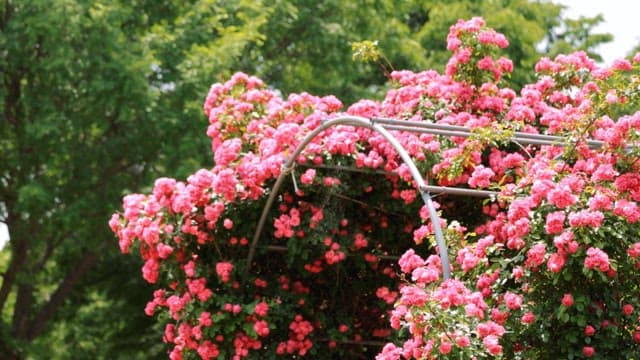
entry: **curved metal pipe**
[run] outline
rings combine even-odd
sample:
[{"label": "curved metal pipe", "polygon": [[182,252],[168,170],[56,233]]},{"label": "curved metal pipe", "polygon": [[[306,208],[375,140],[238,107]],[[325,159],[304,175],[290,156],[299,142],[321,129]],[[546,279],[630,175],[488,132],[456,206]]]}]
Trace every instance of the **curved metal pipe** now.
[{"label": "curved metal pipe", "polygon": [[448,253],[446,244],[440,224],[438,216],[423,179],[410,156],[394,136],[381,125],[376,123],[370,119],[356,116],[343,116],[336,118],[324,121],[320,126],[308,134],[284,163],[281,172],[272,188],[258,223],[254,236],[250,245],[245,276],[249,273],[255,252],[256,247],[264,227],[270,209],[286,176],[290,173],[295,165],[295,161],[300,154],[313,139],[325,130],[331,127],[339,125],[348,125],[370,129],[375,131],[382,135],[395,149],[409,169],[424,202],[428,209],[433,226],[443,269],[443,280],[450,279],[450,264],[448,258]]}]

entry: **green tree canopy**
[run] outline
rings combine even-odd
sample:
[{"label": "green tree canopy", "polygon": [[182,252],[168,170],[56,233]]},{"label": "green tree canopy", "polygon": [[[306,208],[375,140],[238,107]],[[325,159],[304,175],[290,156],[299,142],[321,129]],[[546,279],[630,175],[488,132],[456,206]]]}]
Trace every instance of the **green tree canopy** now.
[{"label": "green tree canopy", "polygon": [[[367,66],[351,61],[351,43],[364,40],[376,40],[395,68],[417,70],[429,68],[443,70],[450,53],[446,48],[446,40],[442,35],[459,19],[482,15],[496,31],[504,33],[511,43],[506,52],[516,68],[532,69],[537,59],[546,54],[553,56],[571,49],[584,50],[599,61],[595,49],[598,45],[611,40],[610,34],[594,34],[594,27],[604,20],[601,16],[573,20],[562,17],[562,6],[549,2],[518,0],[497,0],[477,1],[415,0],[399,2],[386,0],[365,0],[356,2],[295,0],[277,1],[264,29],[264,41],[251,43],[243,55],[240,70],[258,75],[276,88],[287,93],[303,88],[312,93],[321,95],[334,94],[348,103],[363,97],[379,96],[387,79],[375,66]],[[513,78],[512,85],[517,88],[531,79]],[[548,48],[539,47],[546,43]]]},{"label": "green tree canopy", "polygon": [[102,252],[113,247],[112,241],[105,231],[103,220],[123,189],[138,187],[156,153],[156,146],[149,140],[159,135],[158,126],[151,121],[149,115],[156,96],[146,80],[151,73],[149,52],[135,34],[127,31],[124,22],[131,15],[126,9],[71,1],[14,1],[4,3],[1,16],[0,96],[3,120],[0,124],[0,161],[3,165],[0,171],[0,196],[7,209],[5,221],[9,228],[11,258],[4,272],[0,295],[0,307],[3,311],[1,352],[10,353],[8,349],[30,341],[41,335],[85,272],[100,259]]}]

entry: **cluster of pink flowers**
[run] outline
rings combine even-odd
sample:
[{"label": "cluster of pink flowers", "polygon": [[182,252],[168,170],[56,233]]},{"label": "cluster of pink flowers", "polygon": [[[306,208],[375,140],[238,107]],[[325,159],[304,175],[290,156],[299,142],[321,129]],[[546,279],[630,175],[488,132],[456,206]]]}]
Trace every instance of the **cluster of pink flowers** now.
[{"label": "cluster of pink flowers", "polygon": [[[581,143],[574,145],[575,154],[564,152],[562,147],[530,147],[510,153],[491,148],[488,162],[477,155],[483,149],[469,140],[458,140],[458,146],[441,152],[442,160],[432,168],[442,185],[465,184],[472,188],[495,188],[501,190],[502,200],[498,201],[498,207],[484,213],[490,218],[474,230],[479,236],[470,244],[458,240],[459,236],[449,237],[457,254],[452,268],[454,276],[464,279],[469,292],[480,290],[484,306],[466,303],[460,293],[447,293],[449,281],[441,283],[441,277],[423,275],[429,272],[422,259],[411,249],[400,260],[401,271],[410,274],[412,283],[404,286],[391,318],[392,328],[406,327],[413,336],[400,348],[390,344],[383,349],[378,359],[421,358],[425,353],[437,359],[437,353],[446,354],[456,347],[449,337],[461,323],[476,331],[479,319],[490,318],[503,327],[511,323],[510,356],[522,351],[536,358],[536,335],[542,321],[559,303],[549,302],[544,292],[536,293],[548,283],[557,287],[558,279],[586,276],[588,282],[595,283],[600,279],[603,292],[609,293],[612,284],[627,291],[633,289],[621,284],[620,269],[636,281],[640,280],[633,271],[638,268],[639,247],[627,238],[637,230],[638,214],[639,164],[628,146],[640,138],[639,113],[623,117],[617,122],[606,116],[586,124],[579,119],[593,117],[599,92],[612,73],[632,71],[636,63],[618,62],[610,69],[599,69],[583,52],[551,59],[543,59],[536,68],[542,75],[537,83],[525,86],[518,97],[503,97],[500,103],[507,105],[505,119],[515,122],[519,131],[551,134],[578,133],[604,142],[600,148],[590,148]],[[609,304],[601,307],[607,315],[606,325],[615,320],[620,331],[618,340],[640,329],[640,323],[633,306],[614,311],[621,299],[619,294],[604,300],[587,289],[563,295],[560,304],[571,308],[576,297],[582,304]],[[473,61],[460,39],[478,38],[484,23],[476,19],[453,26],[449,37],[449,47],[455,54],[447,71],[460,71],[460,65]],[[473,353],[459,347],[458,353],[474,358],[482,351],[494,355],[502,352],[503,332],[487,339],[470,330],[466,335],[479,340]],[[501,120],[499,113],[486,113],[486,106],[479,114],[454,113],[442,118],[443,122],[472,126],[474,117],[481,116],[490,121],[482,123],[485,127]],[[570,86],[585,86],[563,90],[562,73],[586,71],[593,77],[573,82]],[[591,357],[601,348],[612,347],[603,341],[577,348],[584,356]],[[418,244],[434,234],[424,226],[416,229],[414,238]],[[437,306],[448,309],[452,305],[464,306],[465,312],[442,312]],[[599,99],[611,106],[611,91]],[[592,269],[605,274],[603,279],[585,272]],[[478,59],[478,68],[485,69],[490,60]],[[503,271],[492,270],[496,264],[509,264]],[[501,285],[515,280],[516,285],[495,287],[498,278]],[[449,324],[451,328],[433,327],[432,323]],[[572,290],[571,280],[560,283]],[[406,351],[407,346],[419,347],[419,351]],[[633,321],[625,320],[630,314],[636,314]],[[559,321],[572,322],[562,316]],[[629,351],[638,351],[636,344]],[[450,296],[436,297],[444,292]]]},{"label": "cluster of pink flowers", "polygon": [[[357,342],[365,336],[386,337],[390,332],[386,325],[409,334],[402,344],[386,344],[377,359],[438,358],[442,356],[471,359],[479,356],[545,358],[545,347],[587,358],[622,346],[624,351],[638,351],[640,301],[628,294],[640,280],[640,244],[635,237],[640,229],[640,163],[636,146],[640,137],[640,112],[619,116],[639,101],[632,79],[640,68],[640,56],[601,69],[582,52],[541,60],[536,66],[538,80],[517,93],[500,82],[504,74],[514,71],[510,60],[493,55],[508,45],[506,38],[477,18],[453,24],[446,42],[453,54],[445,73],[397,71],[390,75],[398,86],[388,91],[383,101],[362,100],[348,107],[346,114],[367,117],[384,117],[465,126],[474,130],[470,138],[391,131],[415,162],[436,185],[495,190],[499,194],[471,215],[456,209],[468,200],[444,196],[435,203],[442,215],[459,212],[462,224],[440,218],[452,256],[452,279],[443,281],[442,263],[434,243],[434,227],[413,182],[410,171],[387,140],[376,131],[350,126],[329,127],[307,145],[291,171],[292,183],[279,195],[259,244],[249,244],[265,198],[288,157],[308,133],[327,120],[344,114],[339,99],[301,93],[282,98],[259,79],[238,72],[228,82],[213,85],[204,104],[215,167],[198,171],[183,181],[159,178],[148,195],[130,194],[123,199],[123,210],[108,221],[124,254],[135,248],[143,260],[142,277],[158,287],[144,311],[149,315],[165,313],[165,340],[172,360],[195,354],[204,359],[221,358],[241,359],[257,354],[306,356],[322,345],[329,351],[340,351],[339,338]],[[566,144],[512,146],[504,135],[516,131],[533,135],[557,135],[567,139]],[[354,287],[330,293],[345,293],[353,308],[343,304],[340,313],[352,312],[346,320],[320,315],[339,306],[328,294],[335,284]],[[587,335],[590,342],[554,347],[567,334]],[[403,254],[394,268],[386,255]],[[341,168],[353,167],[361,178]],[[257,254],[249,264],[246,260],[253,251]],[[369,286],[364,292],[355,284]]]},{"label": "cluster of pink flowers", "polygon": [[584,262],[585,268],[590,269],[596,269],[600,271],[605,273],[610,270],[610,264],[608,255],[600,249],[594,247],[590,247],[586,252],[586,256]]},{"label": "cluster of pink flowers", "polygon": [[[504,73],[511,73],[513,70],[513,63],[508,59],[504,57],[494,60],[490,55],[477,55],[489,52],[488,50],[494,48],[506,48],[509,43],[504,35],[486,27],[484,19],[477,17],[467,21],[459,20],[457,24],[451,26],[449,34],[447,38],[447,48],[454,53],[447,65],[446,74],[453,77],[457,77],[465,73],[464,69],[468,66],[474,66],[493,75],[493,81],[499,81]],[[478,47],[485,48],[479,52]]]},{"label": "cluster of pink flowers", "polygon": [[226,283],[230,281],[231,272],[233,271],[234,266],[232,263],[226,262],[219,262],[217,263],[216,264],[216,272],[217,274],[220,278],[223,283]]},{"label": "cluster of pink flowers", "polygon": [[277,352],[279,354],[295,354],[303,356],[311,349],[312,343],[308,336],[314,329],[310,322],[304,320],[301,315],[296,315],[293,322],[289,326],[291,333],[290,338],[287,342],[283,342],[278,345]]}]

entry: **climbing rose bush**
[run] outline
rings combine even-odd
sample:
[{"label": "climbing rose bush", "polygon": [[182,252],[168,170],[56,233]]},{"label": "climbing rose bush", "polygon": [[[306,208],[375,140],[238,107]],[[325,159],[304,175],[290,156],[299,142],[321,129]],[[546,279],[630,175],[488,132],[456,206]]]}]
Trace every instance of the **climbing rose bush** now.
[{"label": "climbing rose bush", "polygon": [[[184,181],[159,178],[149,194],[127,195],[122,209],[109,221],[124,254],[136,250],[143,260],[142,277],[158,287],[144,311],[165,325],[164,338],[170,359],[330,357],[392,359],[456,358],[463,359],[637,358],[640,351],[639,289],[640,279],[640,151],[638,145],[640,133],[640,56],[601,69],[582,52],[540,60],[536,66],[537,81],[516,92],[502,84],[513,70],[512,62],[499,54],[509,44],[505,36],[487,27],[482,19],[475,18],[452,25],[447,40],[452,56],[443,75],[435,71],[391,73],[391,88],[382,101],[362,100],[345,109],[338,99],[301,93],[282,98],[259,79],[238,73],[225,83],[212,85],[204,106],[215,166],[198,171]],[[494,196],[483,198],[441,194],[436,199],[451,261],[451,278],[445,280],[431,221],[409,171],[392,146],[374,130],[344,125],[328,128],[307,145],[290,170],[282,166],[304,137],[327,120],[349,114],[369,118],[380,117],[463,126],[472,130],[469,138],[391,130],[428,182],[435,185],[493,191]],[[256,235],[256,226],[275,181],[281,174],[286,175],[284,186],[267,212],[267,227]],[[526,145],[510,140],[515,133],[557,135],[557,145]]]}]

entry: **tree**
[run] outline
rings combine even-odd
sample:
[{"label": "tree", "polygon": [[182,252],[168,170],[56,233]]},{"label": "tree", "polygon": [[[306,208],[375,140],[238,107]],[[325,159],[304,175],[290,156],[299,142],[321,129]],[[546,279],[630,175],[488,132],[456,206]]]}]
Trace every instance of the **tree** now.
[{"label": "tree", "polygon": [[[171,167],[177,158],[189,172],[188,155],[196,159],[183,119],[196,117],[199,111],[190,106],[207,87],[199,88],[204,77],[215,77],[214,73],[204,73],[205,69],[223,73],[225,67],[236,66],[235,53],[244,47],[243,42],[258,40],[256,16],[259,3],[225,4],[208,1],[195,1],[187,4],[168,2],[105,2],[63,0],[59,1],[5,1],[0,13],[1,44],[4,50],[0,56],[0,95],[3,120],[0,124],[1,151],[0,196],[11,237],[0,293],[2,316],[0,352],[20,357],[29,344],[43,335],[54,319],[68,317],[82,324],[82,309],[98,312],[93,318],[110,323],[102,333],[117,344],[71,348],[76,353],[94,350],[92,357],[120,349],[112,331],[130,323],[146,325],[138,321],[127,321],[127,302],[108,298],[123,295],[123,289],[141,288],[139,281],[132,282],[130,274],[114,272],[113,268],[123,268],[132,264],[112,256],[115,244],[103,223],[123,191],[139,189],[156,168]],[[55,327],[51,338],[86,336],[90,331],[75,332],[62,324]],[[122,319],[114,319],[107,311],[123,310]],[[31,349],[52,347],[41,341]],[[208,67],[203,64],[208,59],[217,59]]]},{"label": "tree", "polygon": [[[240,70],[257,75],[286,94],[301,88],[318,95],[335,94],[348,105],[361,97],[382,97],[387,79],[377,66],[367,66],[352,61],[351,43],[366,40],[376,41],[395,68],[417,70],[430,68],[442,71],[449,56],[442,34],[459,19],[474,16],[482,16],[510,39],[511,45],[506,52],[516,68],[531,69],[540,55],[556,55],[559,48],[566,51],[566,46],[589,51],[589,55],[595,55],[594,49],[600,44],[611,40],[610,35],[593,33],[594,28],[603,18],[565,19],[562,15],[563,6],[547,2],[535,2],[524,0],[478,1],[404,1],[400,3],[386,0],[369,0],[360,2],[318,1],[295,0],[277,2],[264,27],[264,41],[251,44],[243,55]],[[532,79],[516,75],[511,83],[516,89]],[[548,44],[548,48],[540,50],[539,44]]]},{"label": "tree", "polygon": [[590,18],[586,17],[581,17],[577,19],[569,19],[565,20],[563,26],[552,30],[550,33],[550,38],[546,51],[551,57],[562,53],[566,53],[573,50],[584,50],[589,56],[598,61],[602,61],[602,57],[594,51],[598,45],[614,40],[612,34],[600,34],[594,33],[593,29],[605,20],[601,13],[594,17]]},{"label": "tree", "polygon": [[134,33],[127,32],[124,22],[130,15],[125,8],[71,1],[6,1],[1,11],[2,44],[0,94],[3,120],[0,124],[1,151],[0,197],[7,210],[4,222],[9,226],[11,258],[4,272],[0,294],[0,308],[3,314],[1,352],[15,356],[23,345],[42,335],[81,278],[98,260],[102,253],[114,247],[101,222],[122,189],[139,187],[156,152],[156,145],[150,139],[158,135],[157,127],[150,121],[148,109],[154,106],[154,93],[148,86],[146,78],[151,72],[149,51]]},{"label": "tree", "polygon": [[[585,50],[591,55],[596,55],[595,49],[599,44],[611,41],[610,34],[595,34],[594,27],[603,20],[601,16],[591,18],[569,19],[562,16],[563,6],[554,3],[522,0],[476,1],[459,1],[453,2],[439,0],[417,1],[411,8],[411,24],[416,32],[415,38],[426,51],[427,68],[443,70],[449,55],[446,50],[446,44],[441,38],[441,34],[446,33],[451,25],[461,18],[469,18],[473,16],[483,16],[499,32],[505,34],[511,43],[505,54],[513,61],[515,69],[532,69],[538,57],[543,55],[554,56],[562,52],[568,52],[573,49]],[[523,73],[514,75],[510,83],[515,89],[533,80]],[[539,49],[540,44],[547,44],[547,48]]]}]

